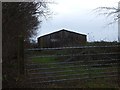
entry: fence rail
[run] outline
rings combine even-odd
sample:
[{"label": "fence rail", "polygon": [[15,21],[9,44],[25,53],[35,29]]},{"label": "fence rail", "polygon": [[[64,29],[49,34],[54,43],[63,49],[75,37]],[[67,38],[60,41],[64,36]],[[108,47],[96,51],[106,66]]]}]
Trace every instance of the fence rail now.
[{"label": "fence rail", "polygon": [[43,64],[37,63],[38,64],[34,63],[30,64],[26,64],[26,66],[32,66],[39,65],[37,66],[42,65],[49,65],[47,64],[52,65],[57,64],[55,65],[60,64],[72,64],[76,63],[89,62],[87,63],[92,62],[100,62],[103,61],[103,62],[107,61],[105,62],[110,61],[120,61],[120,59],[112,59],[110,60],[96,60],[84,61],[75,61],[67,62],[63,62],[51,63],[41,63]]},{"label": "fence rail", "polygon": [[35,56],[30,57],[28,58],[33,58],[42,57],[40,58],[47,57],[63,57],[74,56],[72,57],[81,56],[86,56],[99,55],[107,55],[120,54],[119,52],[116,52],[112,53],[103,53],[91,54],[80,54],[82,53],[78,54],[74,54],[62,55],[56,55],[58,54],[54,55],[47,55]]},{"label": "fence rail", "polygon": [[112,65],[118,65],[118,63],[110,63],[108,64],[98,64],[86,65],[82,65],[70,66],[65,67],[63,66],[59,67],[55,67],[45,68],[40,68],[30,69],[27,71],[39,70],[43,70],[56,69],[63,68],[61,69],[68,68],[79,68],[81,66],[85,67],[88,66],[92,66],[90,67],[97,66],[95,67],[99,66]]},{"label": "fence rail", "polygon": [[[65,72],[71,72],[75,71],[78,72],[82,70],[64,70],[66,71],[62,71],[50,72],[43,72],[31,73],[31,75],[36,74],[40,74],[38,75],[43,74],[52,74]],[[92,69],[84,69],[84,71],[88,70],[87,71]]]},{"label": "fence rail", "polygon": [[[37,79],[50,78],[63,77],[67,76],[65,77],[70,76],[76,76],[85,75],[89,75],[89,73],[85,73],[83,74],[75,74],[65,75],[53,76],[54,75],[50,76],[44,77],[30,78],[31,79]],[[111,72],[100,72],[97,74],[109,74],[114,73],[118,73],[118,71],[113,71]]]},{"label": "fence rail", "polygon": [[55,50],[68,49],[83,49],[87,48],[85,49],[90,48],[107,48],[116,47],[120,47],[120,45],[108,45],[110,46],[107,45],[105,46],[86,46],[74,47],[65,47],[53,48],[38,48],[26,49],[28,51],[43,50]]},{"label": "fence rail", "polygon": [[[33,71],[33,70],[51,70],[51,69],[60,69],[55,67],[55,68],[36,68],[36,69],[30,69],[30,70],[28,70],[28,73],[29,71]],[[68,66],[68,67],[63,67],[61,69],[64,69],[64,68],[79,68],[80,66]],[[108,68],[94,68],[94,71],[95,69],[108,69]],[[84,69],[84,70],[90,70],[90,69]],[[116,63],[111,65],[116,65]],[[76,70],[71,70],[71,71],[76,71]],[[84,65],[84,66],[88,66],[88,65]],[[45,72],[45,73],[49,73],[49,72]],[[106,64],[109,65],[109,64]],[[59,71],[56,71],[59,72]],[[105,65],[105,64],[104,64]],[[102,66],[102,65],[101,65]],[[92,70],[92,69],[91,69]],[[53,72],[52,72],[53,73]],[[55,72],[54,73],[55,73]]]},{"label": "fence rail", "polygon": [[99,76],[93,77],[89,78],[91,77],[78,78],[65,79],[55,80],[51,80],[39,82],[32,82],[32,84],[38,84],[45,83],[58,82],[68,81],[73,80],[86,80],[98,78],[104,78],[117,77],[117,75],[108,75],[104,76]]}]

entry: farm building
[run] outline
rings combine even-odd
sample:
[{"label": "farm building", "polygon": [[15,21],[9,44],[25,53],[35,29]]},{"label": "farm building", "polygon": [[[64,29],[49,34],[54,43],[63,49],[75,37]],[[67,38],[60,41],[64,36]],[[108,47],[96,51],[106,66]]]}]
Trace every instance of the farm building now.
[{"label": "farm building", "polygon": [[42,48],[47,48],[62,47],[70,47],[79,46],[85,44],[87,40],[86,37],[86,35],[77,33],[75,32],[70,31],[63,29],[62,30],[55,32],[42,36],[38,38],[38,46]]}]

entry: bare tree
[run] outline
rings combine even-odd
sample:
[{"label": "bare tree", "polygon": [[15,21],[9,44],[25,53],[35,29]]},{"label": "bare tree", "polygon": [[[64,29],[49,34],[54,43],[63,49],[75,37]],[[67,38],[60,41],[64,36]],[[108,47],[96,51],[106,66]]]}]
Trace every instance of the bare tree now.
[{"label": "bare tree", "polygon": [[120,18],[119,14],[120,12],[120,8],[116,7],[99,7],[93,10],[95,11],[99,14],[97,15],[105,15],[107,17],[112,17],[113,21],[108,24],[113,24],[113,23],[118,21]]}]

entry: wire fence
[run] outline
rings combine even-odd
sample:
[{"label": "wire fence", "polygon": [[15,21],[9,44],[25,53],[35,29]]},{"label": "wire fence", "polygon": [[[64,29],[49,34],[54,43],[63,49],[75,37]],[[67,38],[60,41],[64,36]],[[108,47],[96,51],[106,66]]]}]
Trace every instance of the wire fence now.
[{"label": "wire fence", "polygon": [[[30,57],[27,57],[26,70],[29,82],[33,85],[37,84],[41,84],[38,86],[40,86],[46,83],[54,83],[54,84],[62,82],[62,83],[68,81],[69,81],[70,84],[70,81],[91,80],[95,79],[104,78],[103,80],[104,82],[104,79],[108,78],[108,80],[111,80],[111,76],[115,81],[116,82],[118,82],[119,64],[120,59],[119,58],[120,53],[118,50],[113,48],[118,48],[120,47],[117,45],[112,46],[93,46],[69,47],[51,48],[43,48],[27,49],[26,51],[33,53],[28,55]],[[99,52],[98,50],[97,52],[95,51],[99,48],[103,48],[103,50]],[[105,48],[111,48],[112,50],[107,49]],[[62,52],[58,50],[62,50],[64,51]],[[59,55],[58,52],[61,52]],[[64,50],[67,50],[67,52],[65,51]],[[72,49],[72,53],[71,51]],[[85,49],[87,50],[84,50]]]}]

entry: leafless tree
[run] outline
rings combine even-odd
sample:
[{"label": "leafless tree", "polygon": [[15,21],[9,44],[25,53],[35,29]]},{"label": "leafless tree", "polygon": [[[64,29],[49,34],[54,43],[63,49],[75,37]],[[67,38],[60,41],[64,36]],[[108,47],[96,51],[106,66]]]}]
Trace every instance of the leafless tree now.
[{"label": "leafless tree", "polygon": [[118,21],[120,18],[120,14],[119,16],[120,10],[120,8],[116,7],[99,7],[93,10],[95,11],[99,14],[97,15],[105,15],[107,17],[112,17],[113,21],[112,21],[108,24],[113,24],[113,23]]}]

